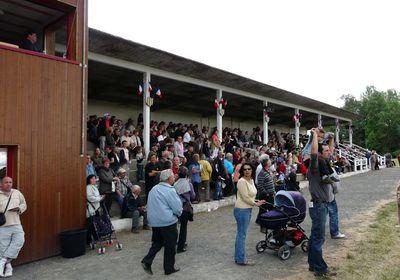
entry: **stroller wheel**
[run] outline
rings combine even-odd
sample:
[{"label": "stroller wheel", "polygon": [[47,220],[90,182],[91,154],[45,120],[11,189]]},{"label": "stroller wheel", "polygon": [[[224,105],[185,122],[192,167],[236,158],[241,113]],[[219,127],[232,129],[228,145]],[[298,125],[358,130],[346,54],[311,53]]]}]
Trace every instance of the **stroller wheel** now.
[{"label": "stroller wheel", "polygon": [[303,240],[301,244],[301,247],[302,251],[307,253],[309,248],[309,244],[308,240]]},{"label": "stroller wheel", "polygon": [[98,249],[98,253],[101,254],[105,254],[105,249],[106,248],[102,247]]},{"label": "stroller wheel", "polygon": [[117,243],[116,246],[117,251],[118,250],[122,250],[122,244],[121,243]]},{"label": "stroller wheel", "polygon": [[263,240],[259,241],[256,245],[256,250],[259,254],[260,253],[264,252],[267,247],[267,244],[265,240]]},{"label": "stroller wheel", "polygon": [[278,256],[283,260],[285,260],[289,259],[291,255],[291,251],[289,246],[285,244],[284,246],[283,244],[283,246],[279,248],[278,252]]}]

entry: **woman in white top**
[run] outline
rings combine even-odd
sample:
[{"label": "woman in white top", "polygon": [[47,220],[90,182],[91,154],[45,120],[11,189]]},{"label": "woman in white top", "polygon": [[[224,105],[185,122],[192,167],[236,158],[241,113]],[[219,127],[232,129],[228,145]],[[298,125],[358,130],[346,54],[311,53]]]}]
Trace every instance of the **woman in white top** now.
[{"label": "woman in white top", "polygon": [[255,206],[260,206],[266,202],[262,200],[256,202],[255,199],[257,192],[252,175],[253,170],[250,164],[244,162],[240,169],[240,174],[241,178],[238,180],[237,187],[237,199],[235,205],[234,212],[234,216],[236,220],[237,224],[237,230],[235,246],[235,263],[239,265],[254,265],[253,262],[246,258],[245,249],[245,245],[247,232],[251,217],[252,208]]},{"label": "woman in white top", "polygon": [[87,185],[86,188],[86,197],[87,201],[86,202],[87,209],[86,213],[87,221],[87,227],[88,231],[87,236],[87,242],[89,245],[92,240],[93,236],[93,239],[97,239],[92,222],[92,217],[96,215],[96,213],[100,208],[100,202],[104,199],[104,195],[100,195],[99,191],[96,185],[96,176],[94,175],[89,175],[86,180]]}]

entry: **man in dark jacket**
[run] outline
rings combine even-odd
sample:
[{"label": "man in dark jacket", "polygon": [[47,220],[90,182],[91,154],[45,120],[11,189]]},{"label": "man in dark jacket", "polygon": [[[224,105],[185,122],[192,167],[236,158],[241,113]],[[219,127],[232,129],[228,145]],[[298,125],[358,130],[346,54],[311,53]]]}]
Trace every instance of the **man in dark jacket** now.
[{"label": "man in dark jacket", "polygon": [[220,152],[219,150],[217,158],[214,161],[212,165],[213,170],[212,175],[212,180],[214,181],[215,185],[215,190],[213,196],[213,200],[218,200],[222,198],[222,184],[226,179],[227,172],[226,172],[224,164],[224,155],[221,150]]},{"label": "man in dark jacket", "polygon": [[31,30],[26,33],[26,37],[25,38],[22,42],[20,46],[21,49],[23,49],[36,52],[42,52],[42,51],[38,45],[37,42],[37,33],[34,31]]},{"label": "man in dark jacket", "polygon": [[112,182],[119,181],[119,178],[115,175],[114,171],[110,168],[110,161],[107,157],[103,161],[103,167],[98,171],[99,179],[99,191],[101,195],[105,195],[104,202],[106,208],[108,212],[108,214],[111,208],[113,196],[115,192],[115,189],[113,189],[113,184],[115,187],[115,183]]},{"label": "man in dark jacket", "polygon": [[139,217],[142,216],[143,218],[143,229],[145,230],[149,229],[147,222],[147,217],[146,206],[144,200],[140,197],[141,189],[139,185],[134,185],[129,192],[129,189],[124,201],[122,212],[122,217],[127,217],[132,216],[132,226],[131,233],[139,233]]}]

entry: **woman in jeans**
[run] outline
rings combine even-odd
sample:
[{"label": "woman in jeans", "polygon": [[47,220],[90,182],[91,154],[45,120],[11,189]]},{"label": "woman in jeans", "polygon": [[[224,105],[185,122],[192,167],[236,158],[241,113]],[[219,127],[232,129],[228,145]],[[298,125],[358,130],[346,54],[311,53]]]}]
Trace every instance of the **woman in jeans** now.
[{"label": "woman in jeans", "polygon": [[260,206],[266,202],[262,200],[256,202],[255,199],[257,192],[252,176],[252,168],[250,164],[244,162],[240,169],[240,174],[241,178],[238,180],[237,187],[237,198],[234,209],[234,216],[236,220],[237,224],[237,230],[235,246],[235,263],[239,265],[255,265],[252,261],[246,258],[245,249],[245,245],[248,226],[250,222],[252,209],[255,206]]}]

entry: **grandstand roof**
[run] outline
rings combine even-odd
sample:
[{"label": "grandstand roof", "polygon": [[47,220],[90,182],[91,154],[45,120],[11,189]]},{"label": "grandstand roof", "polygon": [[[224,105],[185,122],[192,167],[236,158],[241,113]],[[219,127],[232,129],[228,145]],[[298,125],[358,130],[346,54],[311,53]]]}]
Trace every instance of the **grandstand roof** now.
[{"label": "grandstand roof", "polygon": [[[235,74],[161,50],[147,46],[128,40],[94,29],[90,29],[89,38],[89,59],[95,54],[97,54],[154,68],[184,76],[244,92],[279,101],[275,107],[279,110],[279,105],[283,106],[287,103],[309,109],[348,119],[354,119],[359,116],[353,113],[322,102],[269,85]],[[111,69],[110,67],[96,61],[92,61],[89,65],[90,69],[97,68],[98,73],[102,67]],[[231,100],[242,101],[247,99],[247,105],[251,105],[251,100],[242,96],[235,96],[235,92],[231,92],[234,94],[228,94]],[[193,96],[179,96],[182,106],[188,101],[193,103]],[[262,102],[253,102],[256,110],[262,114]],[[207,95],[206,99],[211,103],[215,95],[215,91],[210,91]],[[92,75],[92,79],[101,84],[101,77],[97,77]],[[103,82],[111,78],[112,73],[104,76]],[[169,85],[176,82],[173,80],[169,79]],[[216,113],[211,106],[210,113]],[[164,90],[168,83],[164,81]],[[239,102],[238,109],[243,108]],[[140,74],[136,81],[140,80]],[[293,114],[290,109],[289,115]],[[177,105],[175,103],[166,105]],[[275,103],[272,100],[268,103]],[[157,79],[163,79],[163,76]],[[230,92],[224,89],[224,92]],[[316,117],[312,117],[313,121]],[[248,115],[249,112],[244,112]]]}]

